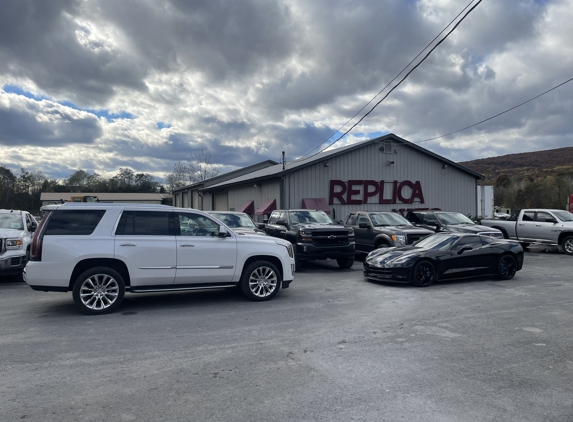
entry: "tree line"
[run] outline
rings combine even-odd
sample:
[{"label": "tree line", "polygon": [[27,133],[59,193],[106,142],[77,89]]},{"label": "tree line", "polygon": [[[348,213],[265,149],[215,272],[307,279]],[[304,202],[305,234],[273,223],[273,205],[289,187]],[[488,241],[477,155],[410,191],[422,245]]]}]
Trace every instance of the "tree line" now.
[{"label": "tree line", "polygon": [[528,178],[512,177],[506,174],[502,174],[495,179],[494,188],[494,203],[496,207],[506,207],[512,210],[527,208],[542,208],[565,209],[568,202],[568,198],[573,192],[573,174],[565,174],[535,178]]},{"label": "tree line", "polygon": [[78,170],[62,181],[50,178],[40,171],[31,171],[21,168],[20,174],[16,174],[4,165],[0,165],[0,208],[26,210],[35,214],[39,213],[41,205],[40,196],[41,192],[59,192],[63,193],[84,192],[153,193],[165,193],[165,189],[153,175],[146,173],[136,173],[128,168],[120,168],[116,175],[106,178],[95,172],[91,173],[84,170]]}]

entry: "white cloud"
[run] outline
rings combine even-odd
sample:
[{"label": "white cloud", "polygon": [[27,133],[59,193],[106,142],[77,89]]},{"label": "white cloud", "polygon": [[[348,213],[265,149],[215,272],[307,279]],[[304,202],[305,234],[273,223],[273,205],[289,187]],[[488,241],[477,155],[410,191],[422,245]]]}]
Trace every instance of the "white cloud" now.
[{"label": "white cloud", "polygon": [[[228,170],[268,159],[278,160],[283,149],[291,160],[310,151],[338,130],[410,61],[464,6],[452,0],[389,1],[217,0],[194,4],[179,0],[143,0],[134,4],[109,0],[43,2],[34,9],[17,0],[7,0],[0,21],[0,86],[15,86],[46,100],[38,101],[17,94],[0,92],[0,151],[2,162],[14,168],[22,166],[62,178],[79,168],[113,175],[121,165],[160,176],[198,147],[209,146],[217,163]],[[335,146],[341,146],[365,139],[365,134],[390,132],[414,142],[455,131],[520,103],[572,77],[573,59],[573,4],[564,0],[542,2],[520,0],[513,2],[483,2],[433,54],[365,120]],[[573,82],[508,114],[453,136],[421,144],[425,147],[454,161],[572,145]],[[66,105],[68,101],[79,107],[132,118],[107,119]],[[157,123],[170,125],[159,130]]]}]

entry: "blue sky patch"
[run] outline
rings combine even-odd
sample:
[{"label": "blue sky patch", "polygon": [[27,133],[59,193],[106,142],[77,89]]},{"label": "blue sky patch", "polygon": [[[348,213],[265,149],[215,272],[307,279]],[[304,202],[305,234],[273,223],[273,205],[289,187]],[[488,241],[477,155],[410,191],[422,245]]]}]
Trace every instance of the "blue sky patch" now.
[{"label": "blue sky patch", "polygon": [[167,129],[172,127],[172,125],[168,123],[160,122],[156,122],[156,125],[160,131],[162,129]]},{"label": "blue sky patch", "polygon": [[[88,109],[79,107],[69,101],[62,101],[56,103],[80,111],[84,111],[94,115],[99,118],[104,117],[109,121],[113,121],[119,119],[134,119],[134,116],[130,113],[123,111],[116,113],[110,113],[109,110],[101,109]],[[17,86],[11,85],[5,85],[3,88],[4,92],[9,93],[17,94],[36,101],[48,100],[53,101],[51,98],[44,96],[38,96],[23,89]]]}]

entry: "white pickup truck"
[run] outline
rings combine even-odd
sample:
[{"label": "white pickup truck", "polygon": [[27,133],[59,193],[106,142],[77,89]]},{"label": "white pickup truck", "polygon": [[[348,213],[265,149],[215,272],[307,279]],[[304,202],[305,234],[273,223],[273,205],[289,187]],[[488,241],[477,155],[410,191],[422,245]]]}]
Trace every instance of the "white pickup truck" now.
[{"label": "white pickup truck", "polygon": [[37,222],[27,211],[7,210],[2,209],[0,212],[0,274],[21,274],[28,261],[30,254],[30,249],[33,233],[37,227]]},{"label": "white pickup truck", "polygon": [[482,225],[487,226],[501,230],[505,238],[518,240],[524,248],[533,243],[561,246],[563,250],[566,254],[573,255],[573,213],[564,210],[546,209],[524,209],[515,211],[508,219],[484,219],[480,221]]}]

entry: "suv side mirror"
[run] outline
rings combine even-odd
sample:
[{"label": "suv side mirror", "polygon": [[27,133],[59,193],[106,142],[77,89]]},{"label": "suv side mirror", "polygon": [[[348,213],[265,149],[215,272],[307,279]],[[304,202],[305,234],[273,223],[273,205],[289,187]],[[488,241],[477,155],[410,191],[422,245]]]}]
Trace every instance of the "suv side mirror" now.
[{"label": "suv side mirror", "polygon": [[228,236],[230,234],[224,226],[219,226],[218,235],[219,238],[224,238]]},{"label": "suv side mirror", "polygon": [[288,223],[284,220],[277,220],[275,223],[277,225],[279,225],[286,226],[287,224]]},{"label": "suv side mirror", "polygon": [[264,223],[256,223],[256,227],[259,229],[263,229],[262,230],[266,229],[266,224]]},{"label": "suv side mirror", "polygon": [[28,227],[28,230],[31,232],[35,232],[37,228],[37,223],[33,222],[31,222]]}]

